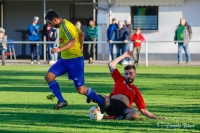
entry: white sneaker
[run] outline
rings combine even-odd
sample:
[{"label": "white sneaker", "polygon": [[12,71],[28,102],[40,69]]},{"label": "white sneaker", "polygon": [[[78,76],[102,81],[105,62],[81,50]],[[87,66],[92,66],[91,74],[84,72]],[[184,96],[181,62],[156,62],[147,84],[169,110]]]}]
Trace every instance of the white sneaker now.
[{"label": "white sneaker", "polygon": [[31,61],[31,65],[33,65],[33,61]]},{"label": "white sneaker", "polygon": [[128,64],[131,65],[133,63],[130,61],[128,61]]},{"label": "white sneaker", "polygon": [[128,62],[126,60],[121,63],[124,65],[128,65]]},{"label": "white sneaker", "polygon": [[40,64],[39,60],[37,63],[38,64]]},{"label": "white sneaker", "polygon": [[52,65],[56,63],[56,61],[50,61],[49,64]]}]

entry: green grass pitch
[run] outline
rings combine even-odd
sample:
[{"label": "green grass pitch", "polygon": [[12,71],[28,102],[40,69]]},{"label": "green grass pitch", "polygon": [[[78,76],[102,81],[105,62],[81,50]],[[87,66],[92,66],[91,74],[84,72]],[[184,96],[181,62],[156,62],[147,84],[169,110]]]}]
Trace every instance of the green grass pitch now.
[{"label": "green grass pitch", "polygon": [[[64,96],[69,103],[67,107],[60,110],[53,110],[52,107],[56,104],[57,100],[56,99],[52,101],[46,99],[47,95],[51,94],[44,80],[44,75],[50,66],[10,66],[0,67],[0,133],[80,133],[134,133],[153,132],[151,133],[162,132],[174,133],[181,132],[200,132],[200,67],[154,67],[156,66],[147,67],[141,66],[137,67],[137,77],[135,80],[135,84],[140,90],[145,100],[148,110],[159,117],[165,117],[165,120],[152,120],[140,115],[141,120],[134,121],[122,120],[118,121],[112,120],[103,120],[96,122],[89,119],[88,114],[89,108],[95,104],[87,104],[84,96],[78,94],[75,89],[72,82],[67,79],[67,74],[57,78]],[[111,91],[114,83],[109,73],[107,66],[85,66],[85,83],[99,93],[102,93],[108,95]],[[119,66],[119,70],[123,73],[123,67]]]}]

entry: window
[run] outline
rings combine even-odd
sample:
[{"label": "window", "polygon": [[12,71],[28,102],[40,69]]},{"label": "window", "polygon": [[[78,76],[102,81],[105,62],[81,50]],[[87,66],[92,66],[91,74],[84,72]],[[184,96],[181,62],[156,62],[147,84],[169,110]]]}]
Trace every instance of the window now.
[{"label": "window", "polygon": [[133,6],[131,9],[132,19],[133,29],[140,28],[142,30],[158,30],[158,7],[156,6],[150,6],[152,7],[144,6],[145,7],[137,6]]}]

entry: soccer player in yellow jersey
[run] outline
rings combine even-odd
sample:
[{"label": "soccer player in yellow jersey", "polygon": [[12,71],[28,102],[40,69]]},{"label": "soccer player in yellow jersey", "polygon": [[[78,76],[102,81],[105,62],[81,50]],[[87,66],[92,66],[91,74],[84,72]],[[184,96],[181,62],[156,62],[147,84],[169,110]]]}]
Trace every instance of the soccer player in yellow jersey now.
[{"label": "soccer player in yellow jersey", "polygon": [[45,17],[46,22],[52,26],[53,27],[59,28],[59,35],[60,47],[58,48],[53,48],[51,52],[53,53],[60,52],[61,52],[61,59],[56,62],[48,71],[45,76],[45,79],[48,84],[49,87],[53,94],[57,97],[58,101],[58,103],[53,108],[57,110],[63,107],[68,105],[67,101],[64,99],[61,93],[59,85],[55,79],[57,77],[64,74],[68,73],[68,78],[74,81],[74,84],[79,94],[85,95],[89,98],[97,102],[100,107],[101,111],[101,113],[104,113],[105,109],[105,99],[101,97],[100,97],[90,88],[84,85],[84,58],[81,49],[84,39],[84,33],[82,32],[77,28],[70,22],[65,19],[62,19],[57,12],[53,10],[48,10]]}]

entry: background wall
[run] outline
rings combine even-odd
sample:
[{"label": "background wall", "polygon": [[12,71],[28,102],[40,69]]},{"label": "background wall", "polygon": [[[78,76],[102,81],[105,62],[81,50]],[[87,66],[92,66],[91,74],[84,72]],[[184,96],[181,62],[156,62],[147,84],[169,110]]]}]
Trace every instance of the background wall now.
[{"label": "background wall", "polygon": [[[43,1],[5,1],[4,4],[4,27],[6,30],[6,35],[7,33],[9,39],[12,39],[16,41],[21,41],[22,39],[22,33],[20,32],[16,32],[16,30],[27,30],[29,24],[31,24],[34,16],[39,16],[40,19],[39,22],[42,31],[42,29],[44,24],[43,5]],[[62,1],[47,1],[46,4],[46,9],[53,9],[57,11],[60,15],[63,18],[70,19],[70,4],[72,4],[72,2]],[[77,12],[74,12],[74,18],[76,19],[80,18],[83,19],[87,19],[91,16],[92,12],[92,5],[83,5],[85,6],[80,5],[76,5],[73,9]],[[15,48],[17,56],[22,54],[22,45],[16,43]],[[26,54],[28,55],[30,54],[30,50],[29,45],[26,45]],[[86,27],[84,23],[83,28],[84,31],[86,31]],[[42,50],[43,46],[41,45],[40,52],[42,55]],[[41,36],[41,40],[43,39]]]},{"label": "background wall", "polygon": [[[142,31],[143,34],[147,41],[173,41],[174,36],[174,32],[176,28],[177,25],[179,24],[180,18],[184,17],[192,28],[193,32],[193,33],[192,41],[196,41],[199,40],[200,42],[199,34],[200,36],[200,14],[199,16],[200,8],[199,10],[200,1],[198,0],[186,0],[184,6],[160,6],[159,9],[158,24],[159,22],[159,30],[157,31]],[[174,45],[174,43],[149,43],[149,45],[148,50],[150,54],[149,58],[152,59],[176,59],[177,57],[177,45]],[[118,20],[122,20],[122,21],[129,18],[131,13],[131,7],[127,6],[115,6],[114,4],[114,0],[112,2],[112,6],[111,11],[112,9],[111,19],[115,18]],[[192,60],[200,60],[200,43],[193,43],[191,42],[189,46],[190,52],[192,55]],[[145,47],[144,43],[142,46],[141,53],[141,59],[144,59]],[[106,0],[99,2],[99,5],[106,6],[107,2]],[[109,54],[108,56],[109,51],[108,46],[107,44],[106,56],[108,60]],[[99,11],[99,13],[105,13],[105,11]],[[102,51],[98,51],[99,55]]]}]

